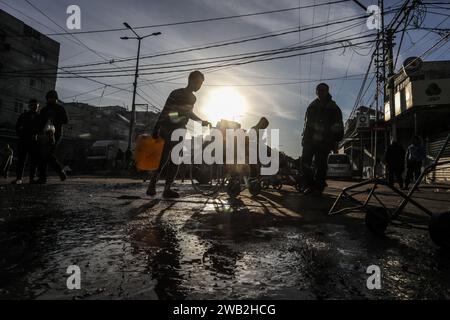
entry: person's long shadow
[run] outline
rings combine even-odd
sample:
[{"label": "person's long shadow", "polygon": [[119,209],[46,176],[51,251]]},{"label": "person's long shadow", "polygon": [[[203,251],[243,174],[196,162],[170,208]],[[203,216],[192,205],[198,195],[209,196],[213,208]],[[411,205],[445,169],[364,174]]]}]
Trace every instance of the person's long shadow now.
[{"label": "person's long shadow", "polygon": [[[297,225],[300,226],[309,224],[314,225],[329,224],[342,226],[355,238],[359,238],[364,242],[369,253],[381,253],[394,246],[402,246],[398,240],[389,237],[389,232],[384,236],[376,236],[370,233],[367,229],[364,222],[365,212],[360,211],[353,214],[342,214],[329,216],[328,212],[337,197],[331,195],[325,194],[320,197],[308,196],[301,195],[283,190],[279,190],[278,194],[264,191],[258,197],[251,197],[256,201],[270,200],[273,204],[272,206],[282,206],[298,214]],[[344,200],[343,206],[347,206],[352,205]]]},{"label": "person's long shadow", "polygon": [[[259,243],[272,240],[271,230],[276,237],[280,237],[280,232],[286,232],[285,226],[297,228],[298,232],[305,232],[305,238],[328,243],[333,250],[354,251],[362,255],[356,261],[378,261],[385,264],[384,257],[401,254],[405,262],[410,257],[424,257],[424,250],[413,244],[416,242],[402,241],[398,234],[394,238],[389,231],[385,237],[377,237],[371,234],[367,229],[364,222],[364,214],[327,216],[328,211],[335,199],[332,195],[326,195],[320,198],[299,195],[295,193],[283,191],[279,192],[263,192],[259,195],[251,197],[244,194],[235,199],[216,198],[213,204],[213,210],[209,212],[200,212],[193,214],[184,227],[201,239],[208,247],[204,254],[203,261],[204,266],[221,275],[233,277],[239,261],[245,254],[245,249],[241,251],[239,243],[244,243],[243,248],[248,248],[247,243]],[[331,256],[312,250],[304,251],[306,255],[311,253],[312,267],[319,265],[326,271],[332,272],[335,268],[337,260],[326,258]],[[326,291],[327,283],[322,281],[323,273],[311,271],[312,282]],[[436,264],[440,271],[450,264],[447,256],[436,252]],[[295,213],[289,215],[283,214],[286,208]],[[306,245],[300,243],[301,249]]]},{"label": "person's long shadow", "polygon": [[[180,269],[181,251],[177,234],[177,230],[168,222],[163,219],[165,213],[171,209],[177,202],[170,202],[166,207],[158,211],[155,216],[152,215],[151,222],[142,230],[133,229],[132,234],[132,245],[136,249],[145,251],[148,259],[147,271],[152,275],[152,279],[156,281],[154,290],[159,299],[185,299],[187,293],[181,287],[183,276],[179,271]],[[131,220],[135,219],[138,214],[150,210],[161,201],[157,199],[143,205],[130,211],[129,215]]]},{"label": "person's long shadow", "polygon": [[155,226],[156,236],[160,239],[161,245],[161,249],[157,251],[149,261],[151,266],[152,274],[152,278],[157,280],[155,291],[160,299],[185,299],[186,293],[181,288],[182,276],[178,271],[180,268],[181,250],[179,246],[179,241],[177,237],[177,231],[168,223],[162,219],[165,212],[171,209],[176,203],[172,202],[164,209],[159,212],[155,219]]},{"label": "person's long shadow", "polygon": [[242,258],[244,254],[236,244],[253,242],[270,241],[270,236],[265,235],[264,230],[274,227],[274,215],[271,214],[270,209],[266,207],[263,214],[252,212],[258,204],[249,204],[243,201],[244,197],[232,198],[224,198],[222,196],[209,200],[209,207],[214,210],[198,211],[193,213],[191,217],[187,220],[183,228],[189,232],[195,234],[204,243],[207,248],[203,254],[202,261],[204,268],[213,272],[220,278],[225,278],[229,279],[234,277],[238,262]]},{"label": "person's long shadow", "polygon": [[[312,222],[317,223],[325,222],[330,222],[330,218],[328,216],[328,212],[335,200],[335,197],[327,194],[325,194],[320,197],[299,195],[297,192],[290,192],[283,190],[277,191],[277,193],[262,191],[260,195],[252,198],[253,199],[260,202],[265,201],[269,201],[274,208],[279,207],[285,208],[296,214],[299,219],[304,223]],[[356,219],[348,216],[340,216],[347,224],[350,220],[354,220]]]}]

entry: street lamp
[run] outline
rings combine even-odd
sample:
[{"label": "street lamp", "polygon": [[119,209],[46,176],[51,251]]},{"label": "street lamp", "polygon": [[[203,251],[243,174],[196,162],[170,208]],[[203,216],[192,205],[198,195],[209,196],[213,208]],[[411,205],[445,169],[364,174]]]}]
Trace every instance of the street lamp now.
[{"label": "street lamp", "polygon": [[134,40],[138,40],[138,46],[136,63],[135,76],[133,86],[132,109],[130,120],[130,124],[128,142],[128,150],[131,151],[131,147],[136,117],[136,107],[135,102],[136,98],[137,82],[140,56],[141,40],[151,36],[156,36],[161,35],[161,32],[156,32],[143,36],[139,36],[131,26],[127,22],[123,22],[125,27],[130,30],[134,33],[135,37],[123,36],[119,38],[123,40],[128,40],[132,39]]}]

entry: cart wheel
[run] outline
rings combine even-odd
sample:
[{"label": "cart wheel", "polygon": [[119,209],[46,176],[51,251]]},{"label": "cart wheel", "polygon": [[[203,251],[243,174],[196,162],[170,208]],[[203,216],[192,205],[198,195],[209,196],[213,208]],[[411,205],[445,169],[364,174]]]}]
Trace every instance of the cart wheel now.
[{"label": "cart wheel", "polygon": [[429,228],[430,236],[433,242],[437,245],[441,247],[446,249],[450,249],[450,211],[446,212],[433,214]]},{"label": "cart wheel", "polygon": [[226,187],[226,191],[230,198],[236,198],[239,194],[241,192],[241,188],[239,180],[235,179],[230,179]]},{"label": "cart wheel", "polygon": [[261,191],[261,185],[258,180],[251,180],[249,183],[249,191],[252,196],[254,196],[258,195]]},{"label": "cart wheel", "polygon": [[199,165],[191,165],[189,169],[190,173],[190,178],[193,188],[198,192],[206,196],[212,196],[218,193],[220,189],[224,184],[223,169],[221,166],[213,165],[209,166]]},{"label": "cart wheel", "polygon": [[389,223],[389,215],[386,209],[384,208],[374,208],[369,211],[367,211],[365,218],[366,227],[374,234],[378,236],[383,236],[386,230]]},{"label": "cart wheel", "polygon": [[267,179],[263,179],[261,182],[261,188],[264,189],[268,189],[270,186],[269,181],[268,183]]},{"label": "cart wheel", "polygon": [[277,184],[273,184],[273,188],[276,190],[281,190],[283,185],[280,183],[275,183]]}]

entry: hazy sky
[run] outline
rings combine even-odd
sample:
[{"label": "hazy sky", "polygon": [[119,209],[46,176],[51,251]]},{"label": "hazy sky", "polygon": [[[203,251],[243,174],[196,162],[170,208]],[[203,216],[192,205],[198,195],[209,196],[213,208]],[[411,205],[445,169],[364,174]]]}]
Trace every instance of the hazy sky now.
[{"label": "hazy sky", "polygon": [[[234,118],[246,128],[253,126],[262,115],[270,120],[270,128],[280,128],[280,149],[296,158],[301,152],[300,142],[304,116],[308,103],[314,99],[314,87],[320,80],[347,76],[360,75],[349,79],[323,80],[331,86],[331,93],[347,117],[353,106],[364,74],[369,62],[371,46],[353,50],[349,48],[272,61],[267,61],[206,72],[205,86],[197,93],[196,111],[200,116],[211,115],[211,110],[203,111],[215,104],[218,108],[227,109],[227,102],[246,104],[243,113]],[[141,26],[275,10],[330,2],[332,0],[196,0],[174,1],[137,0],[131,1],[109,0],[90,1],[80,0],[29,0],[53,20],[66,29],[66,7],[76,3],[81,9],[82,31],[110,28],[122,28],[124,20],[133,26]],[[142,44],[141,54],[146,55],[274,32],[298,26],[306,26],[361,15],[365,12],[353,2],[342,3],[292,11],[218,21],[137,30],[142,35],[160,31],[162,35],[145,39]],[[317,42],[356,36],[369,33],[364,20],[355,20],[350,22],[282,36],[193,52],[146,59],[141,60],[141,65],[230,55],[264,50],[277,49],[309,42],[313,39]],[[120,36],[131,36],[131,32],[125,30],[107,33],[76,35],[77,40],[67,35],[50,37],[61,43],[60,67],[107,60],[112,58],[135,57],[138,43],[133,40],[121,40]],[[98,105],[131,105],[131,93],[124,91],[114,93],[115,89],[84,79],[59,79],[56,86],[63,101],[78,101]],[[139,93],[160,109],[171,90],[184,86],[188,72],[161,75],[148,75],[139,77]],[[44,34],[62,32],[60,28],[23,0],[0,0],[0,8],[19,18]],[[407,57],[421,54],[440,38],[437,34],[422,30],[411,30],[405,35],[397,66]],[[444,11],[436,8],[430,8],[423,25],[431,27],[449,28],[449,17],[432,13]],[[131,71],[129,76],[97,79],[105,83],[131,89],[133,76]],[[450,56],[447,45],[425,58],[425,60],[447,60]],[[370,103],[373,99],[374,90],[369,89],[363,102]],[[397,5],[403,1],[385,1],[385,7]],[[114,65],[133,68],[135,61]],[[180,77],[166,82],[149,82],[163,79]],[[375,1],[359,0],[367,7]],[[137,103],[147,103],[138,96]],[[222,91],[222,85],[233,88]],[[97,88],[93,93],[81,95]],[[400,33],[396,42],[400,43]],[[98,53],[90,51],[85,46]]]}]

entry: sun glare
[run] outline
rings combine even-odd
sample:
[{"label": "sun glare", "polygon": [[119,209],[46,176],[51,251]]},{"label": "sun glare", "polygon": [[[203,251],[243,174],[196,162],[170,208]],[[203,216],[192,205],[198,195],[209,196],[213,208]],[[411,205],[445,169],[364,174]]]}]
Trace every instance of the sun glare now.
[{"label": "sun glare", "polygon": [[210,92],[207,97],[206,102],[202,109],[203,113],[212,124],[212,125],[216,125],[216,123],[222,119],[235,121],[239,121],[241,116],[242,117],[246,110],[246,102],[244,97],[235,88],[229,87],[223,87],[225,88],[216,89]]}]

